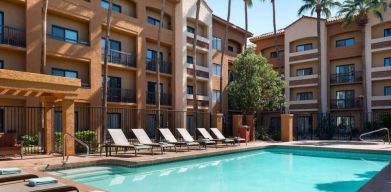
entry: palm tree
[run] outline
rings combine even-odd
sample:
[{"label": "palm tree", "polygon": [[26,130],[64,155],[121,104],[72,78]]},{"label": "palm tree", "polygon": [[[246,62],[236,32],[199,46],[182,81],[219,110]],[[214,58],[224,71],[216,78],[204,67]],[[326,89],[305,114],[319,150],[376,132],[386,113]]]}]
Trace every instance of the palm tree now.
[{"label": "palm tree", "polygon": [[107,97],[108,77],[108,61],[109,45],[111,22],[112,6],[113,0],[109,0],[109,6],[107,11],[106,22],[106,31],[105,38],[104,57],[103,77],[103,99],[102,97],[103,120],[102,127],[103,139],[104,143],[106,140],[107,120]]},{"label": "palm tree", "polygon": [[161,121],[160,123],[161,107],[161,98],[160,79],[160,66],[162,65],[160,56],[161,42],[161,30],[163,26],[163,22],[165,10],[165,0],[161,0],[160,20],[157,36],[157,55],[156,68],[157,82],[155,88],[157,89],[156,94],[157,92],[157,113],[156,122],[155,138],[158,139],[158,128],[160,127]]},{"label": "palm tree", "polygon": [[192,47],[193,49],[193,108],[195,116],[195,127],[197,128],[198,113],[198,109],[197,90],[197,81],[196,72],[197,54],[196,48],[197,42],[197,36],[199,28],[199,16],[200,12],[201,0],[197,0],[196,3],[196,10],[195,29],[193,38],[193,40],[194,38]]},{"label": "palm tree", "polygon": [[42,37],[41,54],[41,66],[40,73],[44,73],[45,72],[46,62],[46,54],[47,36],[47,14],[48,4],[48,0],[43,0],[42,15]]},{"label": "palm tree", "polygon": [[247,30],[248,32],[248,7],[252,7],[253,3],[252,0],[244,0],[245,17],[245,31],[246,29],[245,37],[245,50],[247,47],[247,43],[248,35]]},{"label": "palm tree", "polygon": [[365,40],[366,34],[365,29],[368,22],[368,14],[372,13],[383,22],[383,17],[381,11],[382,8],[386,8],[383,0],[345,0],[342,5],[339,11],[339,15],[344,15],[343,26],[346,27],[351,23],[356,22],[361,29],[361,44],[363,71],[363,88],[364,92],[363,111],[365,115],[367,112],[367,108],[366,87],[367,89],[366,80],[366,69],[365,46]]},{"label": "palm tree", "polygon": [[225,25],[224,37],[222,45],[222,50],[220,64],[221,64],[220,71],[220,110],[219,108],[220,113],[223,113],[223,72],[224,60],[224,56],[226,48],[226,46],[228,38],[227,39],[228,33],[228,26],[230,21],[231,9],[231,0],[228,0],[228,10],[227,19]]},{"label": "palm tree", "polygon": [[[318,84],[320,88],[321,82],[321,65],[322,57],[321,53],[322,49],[321,36],[321,20],[322,15],[326,17],[327,18],[329,18],[331,14],[331,9],[335,7],[339,7],[340,3],[333,0],[302,0],[304,4],[300,7],[298,11],[298,15],[302,15],[302,14],[307,11],[311,11],[310,12],[312,16],[315,12],[316,13],[317,19],[317,32],[318,54]],[[321,108],[321,101],[320,99],[321,91],[319,87],[317,91],[318,93],[318,112],[320,113],[322,109]]]}]

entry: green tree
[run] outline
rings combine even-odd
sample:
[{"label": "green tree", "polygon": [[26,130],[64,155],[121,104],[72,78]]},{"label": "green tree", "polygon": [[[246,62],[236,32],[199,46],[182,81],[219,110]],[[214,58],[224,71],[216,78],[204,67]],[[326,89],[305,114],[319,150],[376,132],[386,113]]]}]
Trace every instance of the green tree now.
[{"label": "green tree", "polygon": [[[335,7],[339,7],[340,3],[333,0],[301,0],[303,1],[303,5],[299,8],[298,13],[298,15],[302,15],[305,12],[310,11],[310,12],[312,16],[315,12],[316,13],[317,19],[317,33],[318,55],[318,83],[319,87],[317,90],[318,94],[316,95],[321,95],[320,91],[321,79],[321,64],[322,58],[321,53],[322,49],[321,36],[321,23],[322,15],[328,19],[331,15],[331,9]],[[321,112],[321,101],[319,96],[318,99],[318,112]]]},{"label": "green tree", "polygon": [[271,110],[279,109],[285,102],[285,98],[281,90],[285,87],[285,83],[282,79],[278,72],[273,69],[272,65],[268,63],[266,58],[256,54],[254,48],[250,47],[237,57],[233,64],[232,71],[235,78],[228,88],[230,97],[234,105],[238,107],[246,115],[253,115],[256,111]]},{"label": "green tree", "polygon": [[[342,5],[338,13],[344,16],[343,24],[344,28],[353,23],[356,23],[361,29],[361,42],[362,46],[361,47],[362,57],[363,77],[363,90],[367,90],[366,79],[366,69],[365,46],[366,48],[365,38],[366,34],[365,29],[368,22],[368,14],[372,13],[378,18],[382,21],[383,17],[381,11],[381,9],[386,7],[383,0],[345,0]],[[364,91],[363,109],[365,115],[367,111],[367,98],[366,91]]]}]

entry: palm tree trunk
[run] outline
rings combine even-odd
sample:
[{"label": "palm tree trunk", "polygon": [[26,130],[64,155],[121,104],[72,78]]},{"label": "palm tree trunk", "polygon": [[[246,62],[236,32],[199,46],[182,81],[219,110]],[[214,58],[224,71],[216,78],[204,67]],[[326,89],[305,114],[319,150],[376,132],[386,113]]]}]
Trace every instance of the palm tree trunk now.
[{"label": "palm tree trunk", "polygon": [[197,36],[199,28],[199,20],[200,8],[201,0],[197,0],[196,5],[196,14],[195,27],[193,45],[193,89],[193,108],[195,115],[195,128],[197,128],[198,120],[198,109],[197,90],[197,80],[196,73],[197,55],[196,47],[197,45]]},{"label": "palm tree trunk", "polygon": [[245,12],[245,31],[246,29],[245,36],[245,49],[247,48],[247,44],[248,32],[247,34],[248,28],[248,4],[247,0],[244,0]]},{"label": "palm tree trunk", "polygon": [[41,66],[40,73],[45,73],[46,61],[46,55],[47,37],[47,14],[48,4],[48,0],[44,0],[43,2],[42,13],[42,39],[41,56]]},{"label": "palm tree trunk", "polygon": [[318,52],[318,84],[317,95],[318,109],[318,113],[322,113],[321,95],[321,67],[322,57],[321,53],[322,49],[321,36],[321,12],[319,11],[317,11],[317,34]]},{"label": "palm tree trunk", "polygon": [[365,49],[366,45],[365,43],[366,35],[366,28],[367,22],[364,22],[361,26],[360,24],[361,30],[361,42],[362,60],[362,64],[363,74],[362,72],[363,80],[363,115],[364,118],[362,122],[363,122],[363,126],[364,126],[367,120],[368,115],[367,104],[368,106],[367,99],[367,85],[366,78],[367,80],[366,71],[366,59],[365,55],[366,53]]},{"label": "palm tree trunk", "polygon": [[220,113],[223,113],[223,103],[224,99],[223,92],[223,77],[224,59],[225,51],[228,38],[227,39],[228,33],[228,23],[230,22],[231,8],[231,0],[228,0],[228,10],[227,19],[225,25],[224,40],[223,40],[221,57],[220,64],[221,64],[220,75],[220,107],[219,109]]},{"label": "palm tree trunk", "polygon": [[103,117],[102,130],[103,142],[106,142],[107,119],[107,98],[108,78],[108,62],[109,42],[110,36],[111,22],[112,6],[113,0],[109,0],[109,6],[107,11],[106,22],[106,31],[105,38],[104,57],[104,62],[103,75],[104,73],[103,80],[103,102],[102,100]]},{"label": "palm tree trunk", "polygon": [[276,13],[275,4],[275,0],[271,0],[272,6],[273,18],[273,22],[274,38],[274,42],[275,50],[277,54],[277,63],[279,67],[278,70],[279,68],[279,73],[281,73],[282,66],[280,62],[279,52],[278,45],[277,31],[276,22]]},{"label": "palm tree trunk", "polygon": [[155,138],[157,141],[159,137],[158,135],[159,133],[158,128],[160,127],[161,121],[160,123],[161,117],[160,119],[161,113],[161,97],[160,78],[160,68],[162,60],[160,56],[161,42],[161,30],[163,26],[163,22],[165,10],[165,0],[161,0],[160,22],[159,29],[158,27],[157,42],[157,60],[156,65],[157,63],[156,71],[157,77],[156,90],[157,88],[156,94],[157,92],[157,114],[156,121]]}]

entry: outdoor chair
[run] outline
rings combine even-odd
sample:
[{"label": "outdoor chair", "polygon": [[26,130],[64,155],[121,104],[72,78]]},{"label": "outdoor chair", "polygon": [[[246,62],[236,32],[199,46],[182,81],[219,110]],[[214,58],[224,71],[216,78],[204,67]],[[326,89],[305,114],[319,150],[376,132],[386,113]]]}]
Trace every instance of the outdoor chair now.
[{"label": "outdoor chair", "polygon": [[217,139],[222,140],[233,140],[240,145],[240,142],[245,142],[247,146],[247,141],[244,139],[239,137],[227,138],[221,133],[219,129],[215,128],[210,128],[212,132],[217,138]]},{"label": "outdoor chair", "polygon": [[21,172],[22,173],[8,174],[4,175],[0,175],[0,183],[11,182],[16,181],[29,179],[34,178],[38,178],[38,176],[33,174]]},{"label": "outdoor chair", "polygon": [[[107,146],[107,144],[105,145],[106,149],[106,157],[108,152],[107,147],[111,149],[111,147],[115,147],[116,153],[117,155],[118,151],[118,148],[133,149],[135,153],[135,156],[137,156],[138,151],[144,149],[150,149],[152,152],[152,147],[141,144],[134,145],[129,143],[129,142],[125,135],[121,129],[108,129],[108,131],[113,141],[113,143],[110,142]],[[100,150],[101,153],[102,149],[102,147]]]},{"label": "outdoor chair", "polygon": [[79,192],[78,188],[77,188],[73,186],[66,185],[62,183],[55,183],[45,184],[34,186],[30,186],[28,182],[18,182],[16,183],[12,182],[12,183],[0,185],[0,191],[9,192],[62,192],[75,191]]},{"label": "outdoor chair", "polygon": [[[139,142],[144,145],[154,147],[159,147],[161,150],[162,155],[163,153],[166,148],[170,148],[174,147],[174,148],[176,152],[176,147],[174,144],[170,144],[165,142],[153,143],[147,134],[144,129],[138,128],[140,129],[132,129],[132,131],[136,137]],[[153,153],[153,148],[152,150],[152,155]]]},{"label": "outdoor chair", "polygon": [[177,146],[187,146],[188,151],[190,150],[190,146],[199,146],[201,145],[197,142],[196,142],[178,141],[174,136],[171,131],[167,128],[159,128],[159,130],[166,142],[173,144]]},{"label": "outdoor chair", "polygon": [[199,131],[203,138],[213,141],[219,142],[217,141],[219,141],[226,144],[227,146],[230,143],[234,145],[235,144],[235,140],[231,139],[214,139],[205,128],[197,128],[198,132]]},{"label": "outdoor chair", "polygon": [[[177,128],[177,130],[184,140],[185,141],[190,143],[195,142],[196,142],[194,139],[187,130],[186,128]],[[197,143],[198,143],[202,144],[205,148],[206,150],[207,145],[215,145],[216,147],[216,142],[214,141],[212,141],[208,139],[204,139],[202,140],[198,140]]]},{"label": "outdoor chair", "polygon": [[21,143],[17,143],[17,137],[16,133],[0,133],[0,156],[5,155],[20,155],[21,158],[23,158],[23,144]]}]

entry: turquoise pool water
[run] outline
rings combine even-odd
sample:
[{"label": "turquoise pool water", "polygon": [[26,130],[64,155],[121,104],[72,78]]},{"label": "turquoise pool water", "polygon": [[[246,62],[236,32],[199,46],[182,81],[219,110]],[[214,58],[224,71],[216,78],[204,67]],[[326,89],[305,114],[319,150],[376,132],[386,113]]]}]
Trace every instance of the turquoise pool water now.
[{"label": "turquoise pool water", "polygon": [[158,191],[185,192],[235,192],[240,191],[287,192],[291,191],[298,192],[352,192],[357,190],[391,161],[391,155],[364,154],[356,153],[277,148],[271,148],[211,157],[134,168],[119,166],[95,166],[56,171],[50,173],[85,184],[114,192],[154,192]]}]

